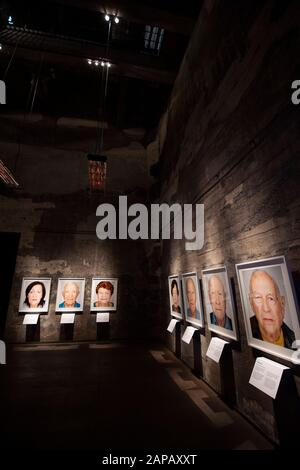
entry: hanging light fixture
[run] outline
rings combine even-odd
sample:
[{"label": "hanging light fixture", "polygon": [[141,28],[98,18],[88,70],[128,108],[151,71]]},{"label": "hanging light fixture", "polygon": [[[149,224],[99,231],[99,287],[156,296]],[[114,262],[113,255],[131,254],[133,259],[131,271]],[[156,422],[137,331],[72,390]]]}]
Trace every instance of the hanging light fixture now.
[{"label": "hanging light fixture", "polygon": [[8,186],[11,187],[17,188],[19,185],[8,168],[6,167],[2,161],[1,159],[0,161],[0,180]]},{"label": "hanging light fixture", "polygon": [[102,155],[92,154],[87,154],[89,169],[89,186],[90,190],[105,190],[106,180],[107,161],[107,157]]}]

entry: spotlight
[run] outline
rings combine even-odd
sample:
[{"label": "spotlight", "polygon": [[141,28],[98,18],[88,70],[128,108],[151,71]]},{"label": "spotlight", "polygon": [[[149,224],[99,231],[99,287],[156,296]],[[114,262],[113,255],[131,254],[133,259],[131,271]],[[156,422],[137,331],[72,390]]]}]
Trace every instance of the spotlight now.
[{"label": "spotlight", "polygon": [[105,64],[102,60],[101,62],[101,66],[104,67]]},{"label": "spotlight", "polygon": [[8,22],[11,26],[12,25],[14,24],[12,16],[9,16],[8,18]]},{"label": "spotlight", "polygon": [[115,17],[114,20],[117,25],[119,22],[119,18],[117,17]]},{"label": "spotlight", "polygon": [[2,50],[2,44],[0,44],[0,50]]},{"label": "spotlight", "polygon": [[90,59],[88,59],[88,64],[91,65],[92,64],[92,60]]},{"label": "spotlight", "polygon": [[99,65],[99,61],[97,60],[96,59],[94,63],[96,67],[97,66]]},{"label": "spotlight", "polygon": [[106,14],[105,17],[105,19],[107,22],[111,20],[110,19],[109,15]]},{"label": "spotlight", "polygon": [[107,66],[108,68],[112,66],[111,65],[108,61],[107,63]]}]

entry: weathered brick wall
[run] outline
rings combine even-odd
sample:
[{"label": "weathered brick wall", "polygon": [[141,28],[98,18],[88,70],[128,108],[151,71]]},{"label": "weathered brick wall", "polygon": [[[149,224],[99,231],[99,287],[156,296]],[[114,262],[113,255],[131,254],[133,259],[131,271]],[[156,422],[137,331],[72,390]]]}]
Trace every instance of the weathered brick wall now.
[{"label": "weathered brick wall", "polygon": [[[19,314],[18,309],[20,290],[23,277],[52,277],[52,284],[49,311],[48,315],[42,315],[40,321],[40,342],[59,341],[61,337],[60,314],[55,314],[55,306],[58,277],[86,277],[84,311],[76,316],[73,340],[96,340],[97,330],[95,313],[90,312],[91,283],[93,276],[115,277],[119,279],[117,312],[111,312],[110,331],[111,338],[157,337],[161,329],[156,326],[159,322],[157,310],[158,299],[156,286],[152,287],[146,253],[154,248],[149,244],[140,241],[122,240],[114,240],[100,241],[96,236],[95,229],[98,220],[95,215],[96,207],[105,199],[98,197],[90,198],[85,192],[78,192],[68,196],[26,197],[15,198],[1,197],[1,231],[19,232],[21,235],[6,324],[5,339],[9,342],[21,342],[26,340],[26,327],[22,325],[24,314]],[[107,197],[106,201],[118,203],[117,198]],[[155,284],[156,278],[152,272]]]},{"label": "weathered brick wall", "polygon": [[[11,342],[21,342],[26,340],[26,327],[22,325],[23,315],[17,312],[21,285],[23,276],[52,278],[51,296],[48,315],[42,315],[40,322],[40,342],[59,341],[61,337],[60,315],[54,313],[58,277],[86,277],[84,312],[76,316],[73,340],[95,340],[97,333],[95,313],[90,314],[90,298],[91,280],[93,276],[115,277],[119,279],[118,298],[118,311],[111,313],[110,338],[155,337],[160,335],[157,286],[158,274],[146,257],[156,248],[148,241],[115,240],[101,241],[96,237],[96,225],[99,219],[95,216],[97,206],[104,202],[113,203],[117,209],[119,194],[129,194],[129,203],[147,200],[147,186],[148,182],[146,156],[141,144],[131,142],[122,135],[118,141],[116,133],[110,137],[110,145],[115,147],[108,159],[107,193],[91,195],[88,190],[88,170],[86,153],[93,151],[95,143],[95,131],[58,129],[47,124],[29,123],[27,129],[18,130],[8,117],[1,118],[0,137],[0,157],[11,170],[21,187],[14,191],[2,191],[0,198],[0,232],[16,232],[21,234],[6,324],[5,339]],[[156,257],[150,256],[152,265]],[[22,140],[19,146],[18,137]]]},{"label": "weathered brick wall", "polygon": [[[272,400],[255,390],[248,382],[255,359],[255,351],[248,347],[242,315],[242,310],[234,263],[285,254],[296,279],[300,269],[300,178],[300,141],[299,128],[300,108],[291,104],[291,82],[300,78],[300,59],[299,2],[251,2],[227,2],[217,0],[205,2],[176,82],[167,112],[167,129],[160,158],[161,178],[160,202],[201,203],[205,204],[205,245],[201,251],[186,252],[182,241],[164,241],[162,251],[163,311],[169,312],[167,285],[167,276],[225,264],[234,285],[237,303],[237,317],[240,336],[240,349],[233,352],[234,370],[239,410],[246,415],[272,439],[277,439]],[[216,390],[220,392],[220,378],[219,367],[204,356],[211,337],[206,326],[206,334],[202,338],[202,356],[205,380]],[[191,350],[185,346],[182,351],[183,360],[190,364]]]}]

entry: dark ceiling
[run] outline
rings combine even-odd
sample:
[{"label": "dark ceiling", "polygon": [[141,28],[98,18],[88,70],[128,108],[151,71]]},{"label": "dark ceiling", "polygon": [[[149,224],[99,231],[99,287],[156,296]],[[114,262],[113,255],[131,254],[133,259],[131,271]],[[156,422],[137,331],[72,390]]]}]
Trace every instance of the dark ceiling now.
[{"label": "dark ceiling", "polygon": [[[175,0],[155,0],[131,1],[113,0],[103,1],[99,0],[15,1],[2,1],[1,12],[0,39],[2,46],[0,53],[0,78],[5,80],[7,88],[7,104],[4,110],[15,112],[36,112],[59,116],[69,116],[92,119],[103,119],[116,128],[142,127],[148,130],[155,128],[166,105],[196,19],[203,1],[188,1],[188,10],[183,11],[183,2]],[[100,65],[101,60],[110,61],[112,65],[109,70],[106,97],[104,100],[106,68]],[[104,13],[120,16],[119,25],[112,20],[108,39],[109,23],[104,20]],[[145,42],[146,25],[155,42]],[[160,37],[161,47],[157,48]],[[90,66],[87,59],[93,62]],[[99,65],[94,64],[98,59]]]}]

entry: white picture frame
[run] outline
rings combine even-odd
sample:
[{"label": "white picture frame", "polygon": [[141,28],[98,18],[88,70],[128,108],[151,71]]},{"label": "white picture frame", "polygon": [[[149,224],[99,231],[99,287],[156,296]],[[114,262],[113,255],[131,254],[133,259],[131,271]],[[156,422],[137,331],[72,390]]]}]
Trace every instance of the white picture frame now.
[{"label": "white picture frame", "polygon": [[201,295],[200,288],[199,277],[197,272],[190,272],[182,274],[182,285],[184,304],[184,309],[186,321],[193,325],[197,327],[204,328],[204,317],[203,312]]},{"label": "white picture frame", "polygon": [[[102,312],[115,311],[117,310],[118,292],[118,278],[98,277],[94,277],[92,280],[91,296],[90,311]],[[102,307],[101,303],[106,303],[106,307],[104,304]],[[101,282],[103,284],[101,287]]]},{"label": "white picture frame", "polygon": [[[59,278],[58,280],[56,302],[56,312],[79,312],[83,311],[84,302],[85,286],[85,278],[67,277],[69,278]],[[70,306],[68,306],[67,302],[69,302]],[[70,304],[73,303],[73,306]]]},{"label": "white picture frame", "polygon": [[235,309],[231,286],[229,280],[228,274],[226,266],[219,266],[202,270],[203,303],[207,321],[208,329],[213,332],[234,340],[238,339],[237,333]]},{"label": "white picture frame", "polygon": [[[170,302],[170,315],[178,319],[183,319],[184,315],[183,296],[181,284],[181,277],[180,273],[175,275],[170,275],[168,278],[169,304]],[[173,296],[177,294],[177,298]]]},{"label": "white picture frame", "polygon": [[[39,278],[35,277],[23,277],[22,282],[20,294],[19,305],[19,313],[37,313],[48,314],[51,285],[51,278],[47,277],[43,277]],[[36,307],[32,306],[37,303]]]},{"label": "white picture frame", "polygon": [[[299,310],[293,284],[293,281],[284,256],[275,257],[236,264],[236,269],[242,303],[244,319],[248,344],[250,346],[270,354],[290,361],[294,363],[300,363],[300,361],[292,347],[295,343],[294,340],[300,340]],[[276,334],[278,338],[275,343]],[[279,337],[277,331],[280,331]],[[270,335],[274,338],[272,341]]]}]

